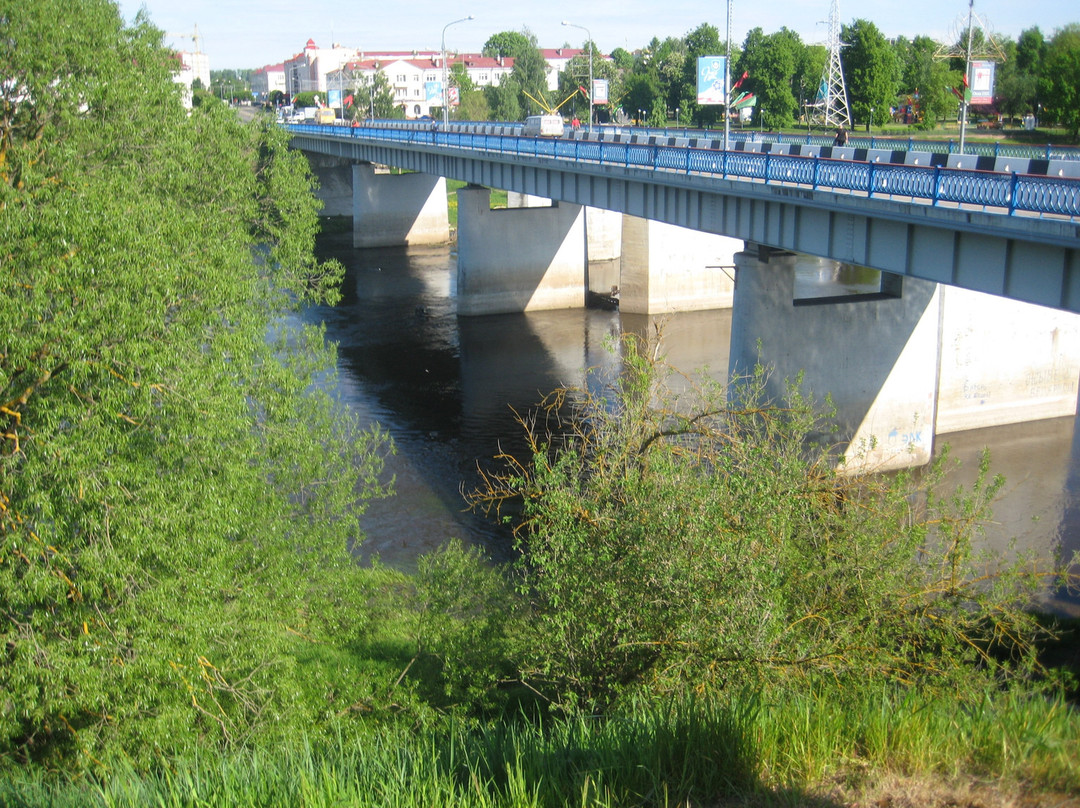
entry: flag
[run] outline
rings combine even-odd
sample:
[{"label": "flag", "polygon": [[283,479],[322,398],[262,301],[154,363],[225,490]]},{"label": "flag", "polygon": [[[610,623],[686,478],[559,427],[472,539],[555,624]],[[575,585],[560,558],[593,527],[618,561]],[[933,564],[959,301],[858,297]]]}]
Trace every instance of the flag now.
[{"label": "flag", "polygon": [[350,106],[354,103],[354,98],[352,94],[348,94],[343,100],[343,104],[346,106]]},{"label": "flag", "polygon": [[744,80],[748,77],[748,71],[744,71],[742,75],[735,83],[731,88],[733,90],[739,88]]},{"label": "flag", "polygon": [[579,85],[578,89],[585,98],[589,98],[589,94],[587,91],[584,87]]},{"label": "flag", "polygon": [[755,106],[757,102],[756,95],[744,93],[740,99],[732,105],[736,109],[740,109]]},{"label": "flag", "polygon": [[965,81],[963,88],[957,87],[950,88],[953,94],[961,101],[968,103],[970,103],[972,96],[971,90],[967,88]]}]

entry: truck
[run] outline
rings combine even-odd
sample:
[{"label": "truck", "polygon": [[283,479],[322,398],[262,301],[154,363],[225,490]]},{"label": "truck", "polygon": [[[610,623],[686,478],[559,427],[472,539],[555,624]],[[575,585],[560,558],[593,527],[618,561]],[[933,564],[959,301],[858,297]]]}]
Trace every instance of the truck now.
[{"label": "truck", "polygon": [[315,124],[331,125],[335,123],[336,119],[335,111],[331,108],[324,107],[316,110],[314,117]]}]

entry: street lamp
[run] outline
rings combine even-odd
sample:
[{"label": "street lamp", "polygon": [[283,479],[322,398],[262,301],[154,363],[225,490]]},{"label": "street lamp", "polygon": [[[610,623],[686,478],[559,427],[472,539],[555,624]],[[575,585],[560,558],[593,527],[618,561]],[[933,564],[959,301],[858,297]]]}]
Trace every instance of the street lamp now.
[{"label": "street lamp", "polygon": [[446,24],[442,30],[441,46],[442,66],[442,90],[443,112],[444,124],[448,124],[449,91],[446,53],[445,36],[446,30],[453,25],[463,22],[475,19],[473,14]]},{"label": "street lamp", "polygon": [[589,111],[588,122],[588,131],[590,135],[592,131],[593,113],[593,95],[594,91],[593,82],[593,43],[591,34],[587,28],[583,26],[570,23],[564,19],[561,24],[565,26],[578,28],[585,31],[588,38],[589,54],[589,95],[588,100]]}]

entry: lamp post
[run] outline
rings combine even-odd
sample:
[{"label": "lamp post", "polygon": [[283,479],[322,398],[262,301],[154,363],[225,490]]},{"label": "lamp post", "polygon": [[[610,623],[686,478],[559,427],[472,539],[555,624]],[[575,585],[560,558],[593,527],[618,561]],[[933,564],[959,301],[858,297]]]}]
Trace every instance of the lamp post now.
[{"label": "lamp post", "polygon": [[593,113],[593,95],[594,91],[593,82],[593,43],[591,34],[587,28],[583,26],[570,23],[564,19],[561,24],[565,26],[578,28],[586,32],[588,38],[589,54],[589,76],[588,119],[588,125],[587,130],[591,136],[592,131]]},{"label": "lamp post", "polygon": [[451,22],[445,25],[442,30],[441,45],[442,67],[442,88],[443,112],[444,124],[448,124],[449,90],[445,38],[446,30],[453,25],[463,22],[475,19],[474,15],[469,16]]},{"label": "lamp post", "polygon": [[728,0],[727,7],[727,17],[725,50],[726,54],[725,63],[724,92],[724,130],[723,151],[727,151],[729,147],[731,100],[730,66],[731,62],[731,22],[732,0]]}]

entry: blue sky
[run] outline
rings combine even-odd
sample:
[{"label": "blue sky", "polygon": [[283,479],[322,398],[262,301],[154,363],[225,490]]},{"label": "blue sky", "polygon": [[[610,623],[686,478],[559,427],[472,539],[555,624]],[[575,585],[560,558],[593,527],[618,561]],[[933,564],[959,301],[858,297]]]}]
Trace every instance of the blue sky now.
[{"label": "blue sky", "polygon": [[[370,50],[439,49],[444,26],[472,14],[476,19],[446,29],[447,50],[476,51],[496,32],[531,30],[542,47],[581,46],[587,37],[583,30],[560,25],[563,20],[588,29],[599,48],[607,53],[619,46],[631,51],[646,44],[654,37],[681,37],[704,22],[716,26],[723,40],[727,27],[727,5],[722,2],[635,0],[550,0],[540,3],[511,0],[460,0],[450,3],[415,0],[354,1],[296,0],[119,0],[121,15],[129,22],[142,6],[176,48],[191,50],[191,35],[197,26],[203,51],[209,55],[211,69],[252,68],[280,62],[299,52],[310,37],[322,48],[333,43]],[[846,24],[860,17],[872,21],[887,37],[927,35],[940,41],[951,40],[966,27],[968,0],[881,0],[870,4],[839,0],[840,21]],[[751,28],[759,27],[769,34],[784,26],[796,31],[807,44],[825,41],[831,0],[731,0],[731,30],[733,42],[740,43]],[[1080,21],[1080,9],[1070,0],[975,0],[974,11],[994,33],[1014,38],[1023,30],[1037,24],[1046,36],[1067,23]]]}]

